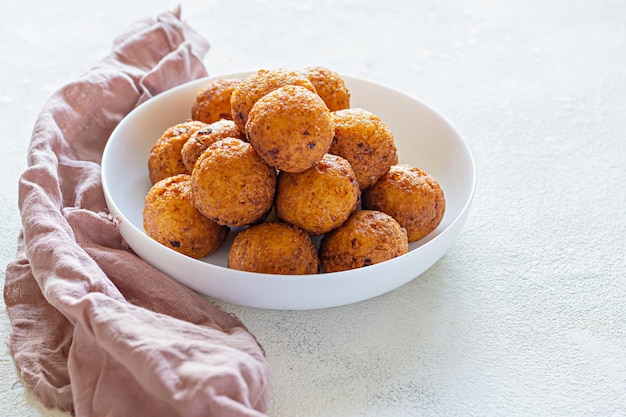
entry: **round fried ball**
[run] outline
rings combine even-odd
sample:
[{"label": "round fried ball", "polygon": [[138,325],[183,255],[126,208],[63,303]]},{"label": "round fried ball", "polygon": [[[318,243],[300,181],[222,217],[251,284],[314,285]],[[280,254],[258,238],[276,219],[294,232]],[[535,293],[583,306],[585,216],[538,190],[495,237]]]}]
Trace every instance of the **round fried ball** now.
[{"label": "round fried ball", "polygon": [[228,254],[228,268],[252,272],[291,275],[317,274],[319,267],[318,254],[308,234],[294,226],[278,222],[268,222],[254,225],[242,231],[235,237]]},{"label": "round fried ball", "polygon": [[236,138],[225,138],[210,145],[202,154],[196,163],[191,175],[192,191],[192,200],[196,208],[202,213],[219,224],[233,227],[247,225],[260,220],[268,213],[272,206],[274,197],[277,175],[275,169],[266,164],[258,155],[249,143]]},{"label": "round fried ball", "polygon": [[203,128],[198,130],[192,134],[182,147],[181,152],[181,156],[186,169],[191,173],[196,162],[200,155],[213,143],[219,140],[230,137],[246,140],[245,135],[239,131],[232,120],[223,119],[212,123]]},{"label": "round fried ball", "polygon": [[279,69],[264,70],[262,69],[244,79],[234,90],[231,96],[231,110],[232,118],[240,130],[244,132],[249,113],[256,102],[258,100],[269,92],[286,85],[295,85],[304,87],[314,93],[316,92],[315,88],[309,79],[298,72],[279,68]]},{"label": "round fried ball", "polygon": [[190,173],[183,162],[181,154],[181,150],[185,143],[194,132],[206,126],[206,123],[198,121],[188,121],[168,128],[156,142],[153,146],[148,161],[148,165],[149,175],[152,185],[163,179],[172,176],[180,174]]},{"label": "round fried ball", "polygon": [[335,272],[364,267],[385,261],[399,256],[408,252],[408,242],[406,230],[400,226],[396,220],[383,212],[371,210],[359,210],[351,215],[347,221],[338,228],[326,234],[320,244],[319,254],[321,265],[325,272]]},{"label": "round fried ball", "polygon": [[230,228],[219,225],[202,215],[193,205],[191,201],[191,183],[189,174],[181,174],[161,180],[152,186],[145,199],[145,206],[143,212],[143,226],[148,236],[160,243],[178,252],[193,258],[201,258],[219,249],[225,241]]},{"label": "round fried ball", "polygon": [[275,203],[276,216],[285,222],[295,225],[313,235],[323,234],[340,226],[357,207],[360,200],[360,189],[353,170],[348,161],[336,155],[326,154],[322,159],[314,164],[311,168],[299,173],[280,172],[277,183]]},{"label": "round fried ball", "polygon": [[385,123],[375,115],[363,109],[356,108],[341,110],[331,113],[333,122],[335,126],[335,136],[331,146],[329,152],[343,157],[350,162],[356,174],[361,190],[373,185],[383,175],[389,170],[390,166],[398,163],[397,151],[393,135]]},{"label": "round fried ball", "polygon": [[329,110],[320,97],[316,94],[303,87],[289,85],[277,89],[267,94],[257,101],[250,112],[246,126],[246,133],[251,144],[263,159],[270,165],[282,171],[291,172],[300,172],[309,168],[323,157],[330,147],[334,134],[334,129]]},{"label": "round fried ball", "polygon": [[435,230],[442,220],[445,210],[445,199],[443,191],[438,183],[434,178],[418,168],[402,164],[393,166],[375,185],[363,192],[363,208],[383,211],[393,217],[407,230],[409,242],[417,241]]},{"label": "round fried ball", "polygon": [[350,93],[342,77],[337,73],[325,67],[318,66],[314,67],[307,67],[302,72],[313,84],[317,92],[331,111],[341,110],[350,108]]},{"label": "round fried ball", "polygon": [[191,109],[191,113],[192,119],[208,123],[212,123],[222,119],[232,119],[230,100],[233,91],[239,84],[241,80],[235,78],[231,79],[217,79],[210,81],[199,89],[196,96]]}]

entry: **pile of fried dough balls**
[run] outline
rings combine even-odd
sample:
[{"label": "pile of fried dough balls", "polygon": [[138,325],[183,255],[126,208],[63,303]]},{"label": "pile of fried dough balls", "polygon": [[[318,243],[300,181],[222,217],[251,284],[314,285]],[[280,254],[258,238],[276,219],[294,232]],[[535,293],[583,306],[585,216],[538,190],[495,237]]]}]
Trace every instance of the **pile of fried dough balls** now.
[{"label": "pile of fried dough balls", "polygon": [[[350,93],[343,79],[335,72],[323,67],[310,67],[300,71],[281,69],[261,70],[244,79],[215,79],[200,88],[191,108],[191,118],[166,130],[153,146],[148,163],[152,186],[145,199],[144,226],[147,235],[169,248],[194,258],[203,258],[223,246],[231,229],[237,233],[228,251],[228,268],[254,272],[295,275],[342,271],[379,263],[407,253],[409,243],[423,238],[440,224],[445,210],[444,194],[438,183],[428,174],[415,167],[399,163],[393,134],[380,118],[366,110],[350,107]],[[311,239],[320,236],[317,246]]]}]

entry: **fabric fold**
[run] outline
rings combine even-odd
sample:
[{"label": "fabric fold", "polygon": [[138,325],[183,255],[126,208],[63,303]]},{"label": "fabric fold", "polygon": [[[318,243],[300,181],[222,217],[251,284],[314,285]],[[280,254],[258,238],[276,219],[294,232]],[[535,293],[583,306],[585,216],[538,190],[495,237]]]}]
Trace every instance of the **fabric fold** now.
[{"label": "fabric fold", "polygon": [[36,122],[28,153],[28,167],[20,178],[18,200],[23,226],[18,242],[16,259],[7,266],[4,297],[12,325],[9,346],[26,385],[46,406],[82,416],[119,415],[146,416],[263,416],[269,406],[270,392],[269,367],[260,344],[239,319],[148,265],[131,251],[120,236],[116,221],[108,214],[100,180],[100,160],[109,135],[126,114],[142,102],[170,88],[207,75],[202,59],[209,45],[194,29],[180,19],[180,8],[151,19],[139,20],[114,40],[112,52],[79,79],[61,88],[46,104]]}]

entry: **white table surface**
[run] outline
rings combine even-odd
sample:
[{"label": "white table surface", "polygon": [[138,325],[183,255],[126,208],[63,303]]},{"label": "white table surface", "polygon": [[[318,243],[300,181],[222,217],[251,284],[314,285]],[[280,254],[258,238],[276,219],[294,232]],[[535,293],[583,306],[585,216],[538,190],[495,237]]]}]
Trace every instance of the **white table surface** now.
[{"label": "white table surface", "polygon": [[[299,416],[626,416],[626,2],[610,1],[390,1],[182,1],[183,17],[212,43],[205,61],[211,75],[261,68],[323,65],[342,73],[366,78],[402,90],[438,110],[463,134],[472,149],[478,168],[478,186],[470,216],[459,239],[437,264],[407,285],[375,299],[348,306],[316,311],[271,311],[221,304],[241,318],[266,349],[274,387],[270,415],[276,417]],[[13,256],[20,223],[17,207],[17,178],[25,168],[26,152],[35,118],[51,92],[80,75],[108,52],[114,37],[136,19],[175,7],[175,1],[155,0],[93,2],[73,0],[39,2],[24,0],[5,2],[0,6],[0,110],[1,144],[0,221],[2,270]],[[58,412],[45,409],[24,390],[7,347],[0,345],[0,414],[8,416],[63,416]],[[5,340],[11,325],[3,304],[0,313],[0,332]]]}]

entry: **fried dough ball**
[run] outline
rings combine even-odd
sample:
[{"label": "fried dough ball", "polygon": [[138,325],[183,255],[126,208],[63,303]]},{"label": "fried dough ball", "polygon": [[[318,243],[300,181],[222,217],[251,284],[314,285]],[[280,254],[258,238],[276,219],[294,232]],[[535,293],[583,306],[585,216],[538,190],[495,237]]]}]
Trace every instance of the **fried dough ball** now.
[{"label": "fried dough ball", "polygon": [[333,122],[335,126],[335,135],[329,152],[343,157],[350,162],[356,174],[361,190],[363,190],[372,185],[389,170],[390,166],[398,163],[397,151],[393,135],[385,123],[375,115],[363,109],[354,108],[342,110],[331,113]]},{"label": "fried dough ball", "polygon": [[390,216],[379,211],[367,210],[359,210],[351,215],[347,221],[338,228],[326,234],[320,244],[319,255],[321,264],[325,272],[336,272],[368,266],[394,258],[408,252],[408,242],[406,230],[399,225],[397,221]]},{"label": "fried dough ball", "polygon": [[201,258],[219,249],[225,241],[230,228],[219,225],[202,215],[193,205],[191,201],[191,183],[189,174],[181,174],[163,179],[152,186],[145,199],[145,206],[143,212],[143,226],[148,236],[160,243],[178,252],[193,258]]},{"label": "fried dough ball", "polygon": [[393,166],[375,185],[363,192],[363,207],[368,209],[379,210],[391,215],[407,230],[409,242],[413,242],[423,238],[437,228],[443,218],[446,204],[444,194],[439,184],[434,178],[418,168],[402,164]]},{"label": "fried dough ball", "polygon": [[184,144],[181,150],[181,154],[183,162],[189,173],[191,173],[196,162],[200,155],[213,143],[224,138],[231,137],[246,140],[245,135],[239,131],[232,120],[222,119],[212,123],[201,129],[194,132]]},{"label": "fried dough ball", "polygon": [[258,100],[269,92],[286,85],[295,85],[303,87],[316,94],[315,88],[309,79],[299,72],[278,68],[280,69],[264,70],[262,69],[246,78],[236,87],[232,93],[230,102],[232,118],[240,130],[244,132],[249,113],[256,102]]},{"label": "fried dough ball", "polygon": [[192,119],[208,123],[212,123],[222,119],[232,119],[230,103],[230,98],[234,89],[238,86],[241,80],[233,78],[234,79],[217,79],[210,81],[199,89],[195,98],[191,111],[191,115]]},{"label": "fried dough ball", "polygon": [[198,121],[188,121],[168,128],[152,147],[148,162],[149,176],[152,184],[155,184],[162,179],[179,174],[190,174],[183,162],[181,154],[181,150],[185,143],[194,132],[206,126],[206,123]]},{"label": "fried dough ball", "polygon": [[313,235],[323,234],[340,226],[357,207],[360,200],[360,189],[353,170],[348,161],[336,155],[326,154],[323,159],[315,163],[311,168],[299,173],[280,172],[278,177],[275,202],[275,208],[277,217],[285,222],[295,225]]},{"label": "fried dough ball", "polygon": [[228,254],[228,267],[234,269],[262,273],[294,275],[317,274],[319,267],[318,254],[308,234],[294,226],[278,222],[268,222],[254,225],[242,231],[235,237]]},{"label": "fried dough ball", "polygon": [[337,73],[324,67],[318,66],[314,67],[307,67],[302,72],[313,84],[317,92],[331,111],[341,110],[350,108],[350,93],[342,77]]},{"label": "fried dough ball", "polygon": [[191,175],[192,191],[192,200],[196,208],[203,214],[219,224],[233,227],[247,225],[260,220],[268,213],[272,206],[274,197],[277,175],[275,169],[266,164],[258,155],[249,143],[236,138],[225,138],[210,145],[202,154],[196,163]]},{"label": "fried dough ball", "polygon": [[288,85],[272,91],[258,100],[250,111],[246,127],[246,133],[251,144],[263,159],[270,165],[282,171],[291,172],[300,172],[309,168],[323,157],[330,147],[334,134],[334,128],[328,108],[318,95],[303,87]]}]

